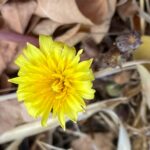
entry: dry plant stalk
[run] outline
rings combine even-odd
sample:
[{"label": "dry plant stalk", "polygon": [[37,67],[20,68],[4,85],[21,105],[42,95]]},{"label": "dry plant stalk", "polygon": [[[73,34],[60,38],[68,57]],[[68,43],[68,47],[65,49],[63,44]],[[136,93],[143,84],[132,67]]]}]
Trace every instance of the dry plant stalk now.
[{"label": "dry plant stalk", "polygon": [[[57,119],[51,119],[49,120],[48,121],[48,126],[46,127],[41,127],[41,125],[39,121],[35,122],[32,122],[27,124],[21,125],[11,130],[6,132],[1,135],[0,136],[0,144],[8,142],[13,140],[22,139],[29,136],[35,135],[39,133],[41,133],[48,130],[55,128],[59,125]],[[85,112],[80,114],[78,120],[79,121],[84,120],[88,118],[97,112],[98,112],[102,109],[110,107],[110,109],[114,109],[110,106],[114,106],[112,104],[113,102],[115,107],[117,102],[118,106],[120,103],[127,102],[128,100],[128,99],[124,97],[119,97],[121,98],[114,99],[107,101],[99,102],[92,104],[88,105],[86,110]]]}]

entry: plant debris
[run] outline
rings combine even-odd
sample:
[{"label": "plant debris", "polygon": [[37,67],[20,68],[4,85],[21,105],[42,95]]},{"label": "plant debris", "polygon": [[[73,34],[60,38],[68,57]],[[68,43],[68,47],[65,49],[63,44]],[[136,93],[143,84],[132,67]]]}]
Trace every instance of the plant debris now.
[{"label": "plant debris", "polygon": [[[146,150],[150,149],[150,140],[149,136],[150,128],[150,71],[150,1],[148,0],[94,0],[30,0],[1,0],[0,3],[0,121],[0,150],[9,150],[47,150],[47,149],[62,150]],[[81,60],[85,60],[93,58],[92,68],[95,78],[93,82],[93,87],[96,91],[94,99],[90,101],[86,100],[87,107],[83,113],[80,113],[76,124],[67,119],[65,131],[60,128],[57,119],[49,119],[46,127],[41,127],[39,119],[33,119],[26,111],[23,104],[18,102],[16,94],[17,86],[7,81],[9,79],[17,76],[19,69],[14,62],[18,56],[23,53],[23,49],[28,42],[38,47],[39,45],[38,41],[39,35],[46,35],[51,36],[54,40],[64,42],[71,46],[75,46],[76,50],[84,49],[84,53],[81,56]]]}]

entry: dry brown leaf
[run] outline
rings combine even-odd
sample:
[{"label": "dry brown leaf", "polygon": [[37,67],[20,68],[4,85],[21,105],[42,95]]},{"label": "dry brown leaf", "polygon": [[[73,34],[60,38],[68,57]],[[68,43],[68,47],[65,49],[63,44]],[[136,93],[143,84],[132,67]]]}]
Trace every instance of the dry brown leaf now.
[{"label": "dry brown leaf", "polygon": [[23,48],[26,46],[22,43],[19,43],[19,45],[17,45],[16,53],[15,54],[13,58],[12,56],[12,59],[8,65],[6,69],[6,72],[9,74],[13,74],[17,72],[19,68],[20,67],[15,64],[15,59],[16,61],[17,57],[23,53]]},{"label": "dry brown leaf", "polygon": [[0,8],[1,10],[2,6],[9,0],[0,0]]},{"label": "dry brown leaf", "polygon": [[104,0],[87,0],[85,6],[85,1],[83,0],[76,0],[76,2],[81,12],[95,24],[95,25],[90,28],[91,35],[98,44],[103,38],[108,31],[110,25],[111,19],[115,11],[116,5],[116,0]]},{"label": "dry brown leaf", "polygon": [[36,25],[32,32],[35,34],[40,35],[40,34],[49,35],[53,34],[53,33],[61,24],[48,19],[44,19],[46,20],[43,20]]},{"label": "dry brown leaf", "polygon": [[77,5],[82,13],[88,18],[95,24],[100,24],[106,21],[106,20],[110,20],[114,12],[116,3],[116,0],[93,0],[95,1],[91,0],[86,0],[86,3],[85,0],[75,0]]},{"label": "dry brown leaf", "polygon": [[121,124],[119,130],[119,135],[118,139],[119,139],[117,147],[117,150],[131,150],[131,145],[128,134],[124,126]]},{"label": "dry brown leaf", "polygon": [[142,89],[143,99],[147,105],[150,110],[150,74],[148,70],[143,66],[142,65],[138,65],[137,68],[141,78]]},{"label": "dry brown leaf", "polygon": [[10,88],[12,84],[9,82],[8,81],[9,78],[6,73],[3,72],[0,77],[0,89]]},{"label": "dry brown leaf", "polygon": [[9,100],[11,101],[6,101],[0,102],[0,118],[1,122],[0,127],[0,134],[1,134],[6,131],[15,127],[15,126],[20,124],[26,121],[26,120],[30,120],[28,119],[30,118],[26,119],[26,115],[27,116],[29,115],[26,113],[22,113],[23,109],[23,106],[22,108],[21,104],[18,103],[17,100]]},{"label": "dry brown leaf", "polygon": [[32,32],[39,22],[41,18],[38,16],[34,15],[33,15],[31,20],[30,18],[30,24],[27,29],[26,32],[27,34],[32,33]]},{"label": "dry brown leaf", "polygon": [[85,38],[82,43],[82,47],[80,47],[84,49],[84,54],[86,59],[86,56],[89,56],[91,58],[98,58],[100,54],[99,48],[97,46],[96,42],[91,38]]},{"label": "dry brown leaf", "polygon": [[117,10],[120,16],[124,21],[130,17],[134,16],[138,11],[138,7],[136,2],[135,4],[135,1],[129,0],[127,2],[117,8]]},{"label": "dry brown leaf", "polygon": [[93,140],[95,144],[96,144],[99,149],[100,150],[113,150],[114,149],[113,140],[115,135],[111,133],[95,133],[93,137],[94,137]]},{"label": "dry brown leaf", "polygon": [[[123,124],[115,112],[111,110],[107,109],[100,111],[103,112],[109,116],[111,118],[109,118],[104,121],[107,121],[109,125],[110,126],[112,131],[114,130],[115,132],[115,127],[112,125],[115,124],[116,128],[120,129],[119,130],[118,140],[117,149],[118,150],[131,150],[131,145],[129,137],[127,132],[124,126],[123,125]],[[126,146],[123,146],[124,145]]]},{"label": "dry brown leaf", "polygon": [[71,147],[75,150],[93,150],[98,149],[96,145],[92,140],[90,137],[85,135],[86,136],[82,136],[78,139],[73,141],[71,145]]},{"label": "dry brown leaf", "polygon": [[82,41],[83,41],[84,38],[88,36],[88,33],[83,32],[79,32],[73,36],[69,39],[65,41],[68,45],[73,46]]},{"label": "dry brown leaf", "polygon": [[115,82],[116,83],[120,85],[128,83],[130,79],[131,75],[131,73],[126,71],[119,73],[114,76],[113,79]]},{"label": "dry brown leaf", "polygon": [[16,50],[17,44],[13,42],[4,41],[0,41],[0,75],[2,73],[5,68],[6,70],[7,65],[11,62],[16,52]]},{"label": "dry brown leaf", "polygon": [[90,34],[93,39],[98,43],[101,42],[104,37],[107,33],[109,29],[110,23],[111,20],[106,20],[106,21],[99,25],[92,26],[90,29],[91,34],[90,32]]},{"label": "dry brown leaf", "polygon": [[120,6],[127,2],[129,0],[119,0],[117,4],[117,6]]},{"label": "dry brown leaf", "polygon": [[57,22],[65,24],[74,23],[78,23],[82,24],[87,25],[89,31],[91,32],[90,35],[91,36],[94,38],[97,43],[101,41],[107,32],[109,28],[111,19],[115,11],[116,5],[116,0],[109,0],[105,1],[101,0],[87,0],[85,6],[85,1],[83,0],[44,0],[42,1],[38,0],[38,7],[36,13],[38,15],[42,17],[46,17],[49,18],[54,21]]},{"label": "dry brown leaf", "polygon": [[56,38],[55,40],[63,42],[65,42],[70,39],[73,37],[71,36],[73,36],[79,31],[80,27],[79,23],[78,25],[77,23],[75,26],[70,29],[64,34],[63,35]]},{"label": "dry brown leaf", "polygon": [[36,2],[34,1],[29,1],[25,2],[21,2],[7,3],[1,8],[1,12],[2,16],[6,22],[10,29],[14,30],[15,31],[20,33],[24,33],[25,29],[27,26],[32,15],[36,8]]},{"label": "dry brown leaf", "polygon": [[[32,122],[27,124],[21,125],[11,130],[9,130],[1,135],[0,136],[0,144],[8,142],[14,140],[31,136],[38,134],[42,132],[49,131],[47,130],[53,129],[59,126],[58,120],[55,118],[50,118],[47,123],[47,127],[43,128],[41,125],[40,121]],[[98,102],[91,104],[87,106],[86,112],[79,114],[78,121],[82,121],[85,120],[90,117],[94,114],[98,112],[103,108],[106,108],[106,104],[105,106],[104,102]],[[10,99],[12,99],[12,97],[16,97],[17,96],[13,94],[12,96],[8,95],[1,97],[0,96],[0,101],[5,101],[6,99],[6,97]],[[111,109],[113,103],[116,103],[114,102],[110,102],[112,103],[108,105],[107,108],[109,107]],[[124,100],[125,100],[124,98],[118,98],[117,102],[120,99],[121,104],[123,99]],[[109,101],[110,100],[106,101],[109,102]]]},{"label": "dry brown leaf", "polygon": [[38,5],[37,9],[35,13],[40,16],[49,18],[54,21],[57,22],[65,24],[72,23],[80,23],[92,25],[92,22],[81,13],[78,8],[76,4],[75,0],[42,0],[38,0]]},{"label": "dry brown leaf", "polygon": [[82,136],[78,139],[74,140],[71,144],[71,147],[75,150],[112,150],[114,146],[113,146],[112,142],[114,137],[113,136],[112,134],[108,133],[104,134],[106,133],[94,133],[93,136],[93,138],[92,138],[89,136],[88,135]]}]

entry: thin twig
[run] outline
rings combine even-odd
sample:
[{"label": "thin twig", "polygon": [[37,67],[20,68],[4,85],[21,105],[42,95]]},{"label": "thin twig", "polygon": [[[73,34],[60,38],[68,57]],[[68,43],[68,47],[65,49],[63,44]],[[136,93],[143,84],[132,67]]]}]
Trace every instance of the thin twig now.
[{"label": "thin twig", "polygon": [[17,99],[17,97],[16,93],[12,93],[10,94],[1,95],[0,98],[0,102],[7,100],[10,100]]},{"label": "thin twig", "polygon": [[122,64],[122,67],[117,66],[116,68],[107,68],[103,70],[98,71],[94,73],[96,79],[102,78],[107,76],[115,74],[126,70],[136,69],[136,65],[141,64],[150,64],[150,61],[149,60],[145,61],[147,60],[142,60],[140,61],[133,61]]},{"label": "thin twig", "polygon": [[[140,17],[140,22],[142,35],[143,34],[145,33],[145,19],[142,17]],[[144,8],[145,2],[144,0],[140,0],[140,8],[142,12],[144,12]]]},{"label": "thin twig", "polygon": [[[47,127],[42,127],[40,121],[32,122],[31,122],[27,124],[21,125],[0,135],[0,144],[8,142],[13,140],[22,139],[26,137],[32,136],[46,131],[57,127],[59,124],[57,119],[49,119],[47,123]],[[78,121],[84,120],[88,118],[94,114],[98,112],[102,109],[106,108],[110,108],[107,103],[111,102],[109,101],[105,102],[99,102],[88,105],[85,112],[79,114]],[[120,99],[120,103],[125,101],[128,99],[123,97],[121,98]],[[115,102],[118,103],[118,101]],[[114,98],[113,100],[115,100]],[[68,121],[67,119],[66,121]]]},{"label": "thin twig", "polygon": [[146,7],[149,14],[150,14],[150,1],[148,0],[146,0]]},{"label": "thin twig", "polygon": [[21,139],[19,139],[15,141],[10,144],[5,150],[15,150],[19,149],[19,146],[23,140]]}]

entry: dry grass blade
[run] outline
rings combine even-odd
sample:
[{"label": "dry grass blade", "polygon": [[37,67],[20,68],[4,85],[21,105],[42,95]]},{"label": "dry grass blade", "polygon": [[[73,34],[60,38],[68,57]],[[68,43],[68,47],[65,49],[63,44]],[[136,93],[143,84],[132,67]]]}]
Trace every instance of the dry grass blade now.
[{"label": "dry grass blade", "polygon": [[148,0],[146,0],[146,5],[148,13],[150,14],[150,1]]},{"label": "dry grass blade", "polygon": [[44,149],[45,147],[45,150],[52,150],[50,149],[57,150],[67,150],[65,149],[61,149],[63,148],[56,147],[52,145],[45,143],[41,141],[37,141],[37,144]]},{"label": "dry grass blade", "polygon": [[16,98],[17,98],[17,97],[16,93],[10,93],[12,94],[7,94],[0,96],[0,102],[7,100],[12,100]]},{"label": "dry grass blade", "polygon": [[[54,128],[58,126],[59,125],[57,119],[49,119],[47,124],[49,125],[46,127],[42,127],[39,121],[35,122],[33,122],[19,126],[0,135],[0,144],[8,142],[14,140],[27,137],[30,136],[46,131]],[[87,106],[87,108],[85,112],[80,114],[78,118],[78,121],[84,120],[88,118],[97,112],[98,112],[102,109],[103,109],[107,107],[108,109],[108,105],[103,102],[98,102]],[[126,98],[121,99],[120,97],[120,103],[123,102],[123,99],[126,101],[127,100]],[[109,103],[110,99],[108,102]],[[119,99],[117,102],[118,103]]]},{"label": "dry grass blade", "polygon": [[141,79],[142,89],[143,99],[146,103],[149,109],[150,109],[150,74],[148,70],[143,66],[142,65],[138,65],[137,68],[138,71],[140,75]]},{"label": "dry grass blade", "polygon": [[122,68],[118,66],[119,67],[113,68],[109,68],[102,70],[99,71],[94,73],[96,79],[97,78],[98,80],[98,78],[102,78],[107,76],[115,74],[123,71],[126,70],[136,69],[136,65],[141,64],[150,64],[150,62],[148,59],[147,61],[143,60],[144,61],[140,60],[142,61],[135,61],[129,62],[122,64]]},{"label": "dry grass blade", "polygon": [[[119,127],[119,138],[117,148],[117,150],[131,150],[131,146],[129,138],[126,130],[121,121],[114,111],[110,110],[106,109],[108,110],[104,110],[100,111],[103,112],[107,114],[107,115],[111,117],[112,120],[115,124],[118,129]],[[110,123],[110,120],[109,121]]]},{"label": "dry grass blade", "polygon": [[[145,19],[141,17],[140,16],[140,21],[142,34],[144,34],[145,30],[145,24],[146,26],[145,22]],[[145,2],[144,0],[140,0],[140,8],[142,11],[143,12],[144,12],[144,8]]]},{"label": "dry grass blade", "polygon": [[121,124],[119,130],[119,139],[118,143],[117,150],[131,150],[131,144],[126,130],[124,126]]},{"label": "dry grass blade", "polygon": [[52,129],[58,126],[58,121],[56,119],[52,119],[48,121],[48,126],[46,127],[42,127],[40,123],[40,121],[30,123],[16,127],[16,128],[6,132],[0,136],[0,143],[3,143],[17,139],[24,138],[29,136],[34,135],[38,133],[40,133],[46,131],[50,129]]},{"label": "dry grass blade", "polygon": [[18,139],[20,140],[17,140],[11,143],[5,150],[18,150],[19,148],[20,143],[21,145],[22,139]]},{"label": "dry grass blade", "polygon": [[[144,11],[144,5],[145,1],[144,0],[140,0],[141,9],[137,4],[137,2],[138,1],[134,0],[134,3],[137,5],[138,9],[137,7],[139,14],[140,18],[141,16],[140,20],[143,20],[143,19],[149,23],[150,23],[150,15]],[[143,21],[142,22],[143,25]]]}]

